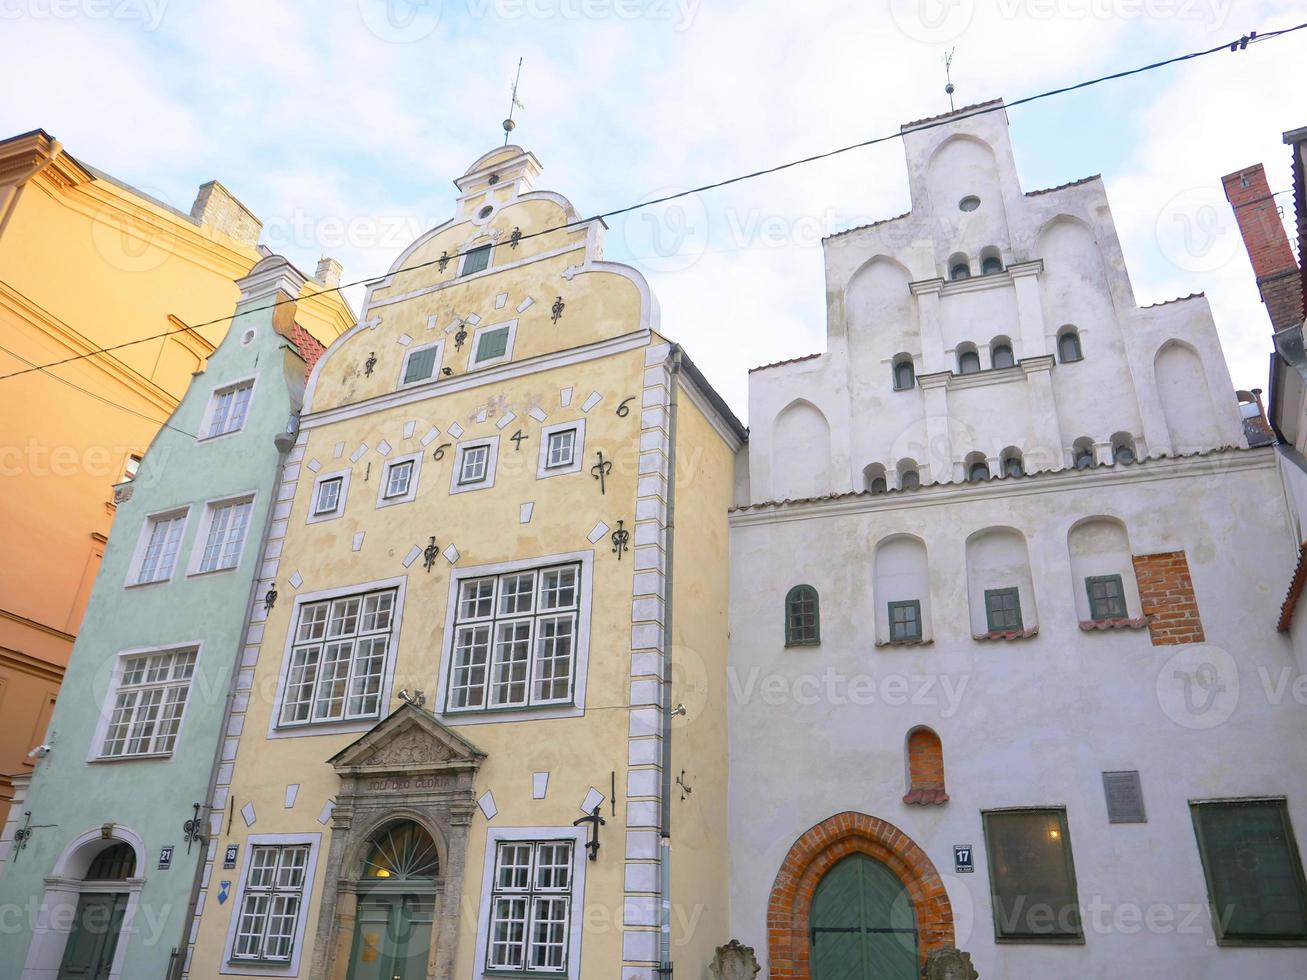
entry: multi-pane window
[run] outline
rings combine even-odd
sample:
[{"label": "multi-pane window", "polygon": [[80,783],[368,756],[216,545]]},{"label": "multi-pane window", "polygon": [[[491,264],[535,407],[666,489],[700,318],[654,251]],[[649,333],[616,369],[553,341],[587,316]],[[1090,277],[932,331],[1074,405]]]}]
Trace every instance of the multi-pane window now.
[{"label": "multi-pane window", "polygon": [[1088,576],[1085,581],[1090,605],[1090,619],[1097,620],[1121,619],[1127,617],[1127,609],[1123,581],[1120,575]]},{"label": "multi-pane window", "polygon": [[408,353],[404,361],[403,384],[408,384],[430,379],[434,374],[439,348],[437,344],[413,350]]},{"label": "multi-pane window", "polygon": [[290,961],[293,953],[299,915],[304,897],[309,849],[307,845],[282,846],[252,845],[250,865],[243,892],[232,955],[232,960]]},{"label": "multi-pane window", "polygon": [[1065,811],[1061,809],[986,812],[983,816],[997,939],[1013,941],[1079,941],[1082,935],[1076,884]]},{"label": "multi-pane window", "polygon": [[819,603],[817,591],[809,585],[800,585],[792,588],[787,594],[785,602],[785,646],[806,645],[815,645],[819,643]]},{"label": "multi-pane window", "polygon": [[528,973],[566,973],[573,881],[573,840],[552,841],[506,841],[498,843],[492,886],[490,924],[486,964],[486,970],[522,971]]},{"label": "multi-pane window", "polygon": [[465,254],[461,272],[461,275],[468,275],[485,270],[489,265],[492,245],[485,245],[470,250]]},{"label": "multi-pane window", "polygon": [[207,437],[212,437],[240,430],[245,424],[253,388],[253,380],[216,391],[213,396]]},{"label": "multi-pane window", "polygon": [[174,571],[186,520],[186,512],[150,517],[146,530],[147,538],[136,580],[137,584],[169,580]]},{"label": "multi-pane window", "polygon": [[575,460],[576,438],[577,433],[575,428],[569,428],[550,433],[548,437],[546,468],[553,468],[571,466]]},{"label": "multi-pane window", "polygon": [[1006,632],[1019,631],[1023,629],[1019,592],[1018,588],[985,589],[984,597],[988,628],[990,632]]},{"label": "multi-pane window", "polygon": [[901,641],[920,640],[922,636],[922,628],[920,604],[919,600],[891,601],[888,606],[891,641]]},{"label": "multi-pane window", "polygon": [[238,563],[254,502],[248,500],[229,502],[211,506],[210,517],[204,548],[199,565],[199,571],[204,572],[234,568]]},{"label": "multi-pane window", "polygon": [[478,337],[474,361],[478,363],[502,357],[506,354],[510,330],[509,326],[501,327],[481,332]]},{"label": "multi-pane window", "polygon": [[1307,941],[1307,886],[1284,800],[1272,799],[1190,804],[1219,942],[1224,943],[1278,943]]},{"label": "multi-pane window", "polygon": [[409,493],[414,463],[411,459],[390,464],[386,470],[386,482],[384,495],[386,499],[404,496]]},{"label": "multi-pane window", "polygon": [[382,681],[392,631],[396,597],[394,589],[305,603],[299,609],[280,719],[282,725],[374,718],[378,714]]},{"label": "multi-pane window", "polygon": [[321,481],[318,485],[314,508],[315,515],[333,513],[339,505],[343,481],[343,477],[335,477]]},{"label": "multi-pane window", "polygon": [[488,464],[491,448],[487,445],[476,445],[464,448],[460,456],[458,482],[461,485],[469,485],[484,482],[487,477]]},{"label": "multi-pane window", "polygon": [[477,710],[568,703],[572,701],[578,634],[581,576],[579,564],[566,564],[460,581],[459,585],[452,648],[447,711]]},{"label": "multi-pane window", "polygon": [[169,753],[174,747],[188,695],[197,655],[195,650],[189,649],[129,656],[123,659],[121,676],[114,693],[115,700],[100,753],[104,757],[120,757]]}]

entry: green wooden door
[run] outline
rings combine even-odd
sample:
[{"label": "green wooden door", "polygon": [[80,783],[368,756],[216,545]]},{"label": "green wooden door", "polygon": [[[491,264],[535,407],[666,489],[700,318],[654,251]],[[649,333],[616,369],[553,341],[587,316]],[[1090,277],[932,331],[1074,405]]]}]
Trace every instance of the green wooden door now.
[{"label": "green wooden door", "polygon": [[919,975],[915,914],[906,888],[884,864],[857,853],[840,861],[823,877],[813,897],[809,932],[811,975],[814,980],[915,980]]},{"label": "green wooden door", "polygon": [[360,896],[358,906],[349,980],[424,980],[427,974],[428,953],[431,945],[434,903],[431,898],[423,895],[378,893]]},{"label": "green wooden door", "polygon": [[66,946],[56,980],[104,980],[109,977],[118,941],[127,898],[126,894],[87,893],[79,897],[75,918]]}]

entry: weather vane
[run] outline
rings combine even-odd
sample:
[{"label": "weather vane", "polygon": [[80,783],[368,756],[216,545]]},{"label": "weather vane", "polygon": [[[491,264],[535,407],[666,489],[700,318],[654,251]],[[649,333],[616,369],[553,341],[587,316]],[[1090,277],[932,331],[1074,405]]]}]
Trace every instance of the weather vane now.
[{"label": "weather vane", "polygon": [[[955,111],[953,95],[955,91],[955,87],[951,80],[951,64],[955,48],[948,51],[944,56],[944,61],[946,73],[946,82],[945,91],[949,98],[950,106],[950,112]],[[510,124],[506,121],[505,125],[506,127]]]},{"label": "weather vane", "polygon": [[516,124],[513,119],[513,112],[515,108],[525,109],[524,105],[520,102],[517,96],[518,87],[520,80],[523,59],[519,58],[516,76],[512,87],[510,109],[508,116],[503,122],[504,135],[504,146],[508,144],[509,137]]}]

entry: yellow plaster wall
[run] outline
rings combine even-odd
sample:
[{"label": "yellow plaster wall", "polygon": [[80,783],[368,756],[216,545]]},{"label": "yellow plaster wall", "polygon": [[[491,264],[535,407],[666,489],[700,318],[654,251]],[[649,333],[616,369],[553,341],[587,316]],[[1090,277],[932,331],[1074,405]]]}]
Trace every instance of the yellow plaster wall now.
[{"label": "yellow plaster wall", "polygon": [[672,857],[672,955],[676,976],[685,980],[706,980],[714,948],[729,941],[727,822],[727,701],[731,689],[726,676],[728,644],[729,539],[727,517],[732,491],[734,453],[683,390],[678,397],[675,550],[673,562],[673,672],[672,702],[686,705],[686,716],[673,718],[672,767],[673,780],[683,771],[692,791],[684,798],[674,781],[671,799]]}]

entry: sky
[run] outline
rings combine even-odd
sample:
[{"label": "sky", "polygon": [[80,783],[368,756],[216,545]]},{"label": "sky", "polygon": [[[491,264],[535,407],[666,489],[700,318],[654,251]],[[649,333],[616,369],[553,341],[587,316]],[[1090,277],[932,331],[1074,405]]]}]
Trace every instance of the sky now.
[{"label": "sky", "polygon": [[[342,261],[348,282],[381,274],[410,241],[452,214],[455,177],[501,139],[514,70],[524,60],[514,141],[535,153],[545,169],[537,187],[559,191],[587,216],[890,133],[907,121],[947,111],[943,56],[951,50],[957,105],[1024,96],[1307,20],[1302,0],[808,0],[331,0],[312,4],[238,0],[0,0],[0,137],[43,127],[75,156],[187,212],[201,183],[217,178],[264,221],[263,242],[311,273],[323,254]],[[1301,82],[1307,47],[1307,31],[1012,109],[1008,120],[1021,182],[1027,191],[1102,173],[1139,304],[1207,292],[1236,388],[1266,387],[1270,328],[1220,183],[1221,175],[1262,161],[1274,192],[1291,187],[1282,132],[1307,125]],[[746,419],[748,367],[826,349],[821,236],[909,210],[902,144],[893,141],[612,219],[604,257],[641,267],[660,300],[664,333],[681,344],[741,417]],[[347,293],[357,310],[363,289]],[[1292,214],[1291,194],[1276,199]]]}]

